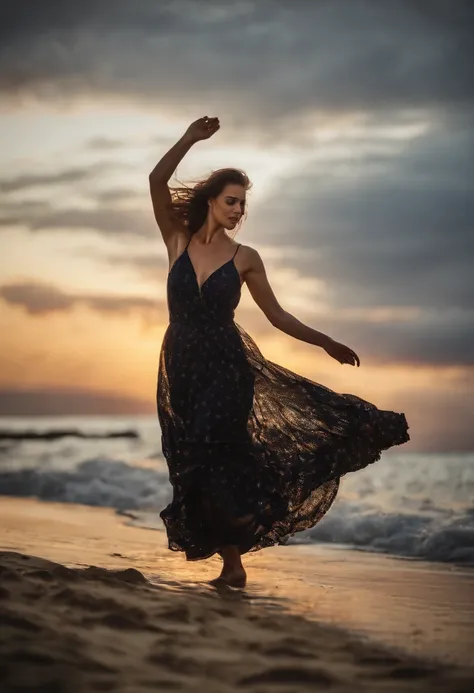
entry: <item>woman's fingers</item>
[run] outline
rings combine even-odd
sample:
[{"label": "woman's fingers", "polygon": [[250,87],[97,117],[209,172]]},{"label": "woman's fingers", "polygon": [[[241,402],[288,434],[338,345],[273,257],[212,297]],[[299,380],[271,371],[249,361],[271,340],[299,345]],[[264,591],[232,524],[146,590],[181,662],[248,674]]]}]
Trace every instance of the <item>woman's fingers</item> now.
[{"label": "woman's fingers", "polygon": [[348,348],[348,353],[343,358],[341,362],[341,364],[357,365],[359,368],[360,364],[360,360],[358,356],[353,350],[349,349]]}]

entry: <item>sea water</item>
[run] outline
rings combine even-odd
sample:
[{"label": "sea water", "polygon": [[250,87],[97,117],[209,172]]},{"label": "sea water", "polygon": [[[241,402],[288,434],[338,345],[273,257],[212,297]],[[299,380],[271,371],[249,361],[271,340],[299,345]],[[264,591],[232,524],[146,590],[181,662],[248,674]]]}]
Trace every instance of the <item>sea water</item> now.
[{"label": "sea water", "polygon": [[[166,463],[161,452],[161,433],[156,417],[36,417],[18,418],[0,417],[0,495],[40,498],[44,501],[76,503],[114,508],[129,523],[164,531],[159,513],[172,498]],[[380,460],[364,469],[344,476],[335,502],[324,518],[313,528],[296,534],[288,543],[324,543],[395,555],[401,557],[474,566],[474,453],[422,453],[406,452],[400,447],[384,452]]]}]

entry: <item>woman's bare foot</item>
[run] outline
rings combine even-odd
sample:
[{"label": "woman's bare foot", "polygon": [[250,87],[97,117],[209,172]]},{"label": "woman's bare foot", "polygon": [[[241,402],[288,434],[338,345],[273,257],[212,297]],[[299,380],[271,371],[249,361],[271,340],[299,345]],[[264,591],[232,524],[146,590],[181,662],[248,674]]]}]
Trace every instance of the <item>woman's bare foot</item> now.
[{"label": "woman's bare foot", "polygon": [[222,572],[220,576],[210,581],[209,585],[210,584],[217,587],[222,586],[229,586],[239,588],[244,588],[246,585],[247,576],[245,570],[242,568],[237,570]]},{"label": "woman's bare foot", "polygon": [[223,585],[241,588],[245,587],[247,576],[241,561],[240,550],[235,546],[226,546],[221,548],[220,553],[224,561],[224,564],[220,576],[209,583],[214,586],[223,586]]}]

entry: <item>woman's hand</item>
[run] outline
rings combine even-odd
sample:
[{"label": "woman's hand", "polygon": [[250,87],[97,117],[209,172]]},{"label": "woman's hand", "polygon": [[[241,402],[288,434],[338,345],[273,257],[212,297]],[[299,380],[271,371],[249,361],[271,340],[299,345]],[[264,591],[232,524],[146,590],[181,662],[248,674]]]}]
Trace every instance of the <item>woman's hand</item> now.
[{"label": "woman's hand", "polygon": [[210,138],[220,127],[219,120],[217,117],[211,118],[205,116],[193,122],[186,131],[184,137],[194,142]]},{"label": "woman's hand", "polygon": [[353,350],[341,343],[339,343],[331,339],[330,338],[323,348],[331,357],[343,364],[355,365],[360,366],[360,360],[357,354]]}]

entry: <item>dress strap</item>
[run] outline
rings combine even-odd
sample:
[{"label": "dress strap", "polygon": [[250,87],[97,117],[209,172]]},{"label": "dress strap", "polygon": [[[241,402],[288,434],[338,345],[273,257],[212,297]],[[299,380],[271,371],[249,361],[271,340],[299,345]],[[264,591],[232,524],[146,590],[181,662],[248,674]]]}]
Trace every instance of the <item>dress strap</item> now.
[{"label": "dress strap", "polygon": [[238,244],[237,248],[234,254],[232,259],[234,259],[241,245],[242,244]]}]

